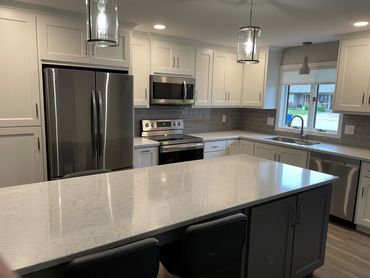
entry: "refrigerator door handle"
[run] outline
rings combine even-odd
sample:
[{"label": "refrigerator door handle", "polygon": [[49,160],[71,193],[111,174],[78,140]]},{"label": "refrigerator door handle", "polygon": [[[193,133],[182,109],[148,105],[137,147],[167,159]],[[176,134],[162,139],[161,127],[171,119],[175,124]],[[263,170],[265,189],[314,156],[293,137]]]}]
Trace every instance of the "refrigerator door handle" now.
[{"label": "refrigerator door handle", "polygon": [[96,99],[96,95],[95,90],[92,90],[91,93],[92,114],[91,122],[92,134],[92,143],[94,151],[95,156],[97,157],[98,153],[98,148],[97,144],[98,140],[98,115]]},{"label": "refrigerator door handle", "polygon": [[102,93],[99,89],[98,91],[98,101],[99,121],[99,147],[98,145],[99,152],[99,156],[103,157],[102,158],[102,169],[105,169],[105,154],[106,138],[106,134],[105,130],[106,126],[106,123],[104,123],[104,115],[103,104]]}]

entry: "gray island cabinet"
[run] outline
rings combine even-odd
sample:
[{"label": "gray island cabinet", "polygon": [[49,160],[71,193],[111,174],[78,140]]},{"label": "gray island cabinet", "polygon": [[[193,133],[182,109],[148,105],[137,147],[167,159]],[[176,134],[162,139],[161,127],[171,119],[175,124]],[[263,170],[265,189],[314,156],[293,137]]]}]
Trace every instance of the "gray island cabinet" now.
[{"label": "gray island cabinet", "polygon": [[10,187],[0,189],[0,253],[9,266],[25,278],[62,277],[65,265],[73,259],[88,254],[116,247],[149,237],[156,237],[163,244],[179,239],[187,226],[242,212],[246,214],[249,222],[243,267],[243,277],[252,278],[267,278],[304,277],[310,274],[324,263],[325,247],[329,215],[329,208],[331,185],[337,178],[332,176],[281,163],[274,162],[246,155],[237,155],[206,160],[202,160],[144,168],[76,178]]},{"label": "gray island cabinet", "polygon": [[331,186],[329,185],[320,188],[311,190],[291,197],[284,198],[280,200],[254,207],[250,209],[250,219],[246,276],[249,278],[272,277],[291,278],[305,277],[324,264],[325,250],[329,216]]}]

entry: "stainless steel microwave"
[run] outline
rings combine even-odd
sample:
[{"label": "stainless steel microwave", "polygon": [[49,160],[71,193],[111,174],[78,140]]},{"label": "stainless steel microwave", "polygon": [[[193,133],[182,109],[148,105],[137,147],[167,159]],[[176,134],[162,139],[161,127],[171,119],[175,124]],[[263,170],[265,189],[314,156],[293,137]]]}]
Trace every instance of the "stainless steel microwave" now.
[{"label": "stainless steel microwave", "polygon": [[194,103],[195,95],[195,79],[186,77],[178,77],[158,75],[150,75],[150,104],[167,105],[190,105]]}]

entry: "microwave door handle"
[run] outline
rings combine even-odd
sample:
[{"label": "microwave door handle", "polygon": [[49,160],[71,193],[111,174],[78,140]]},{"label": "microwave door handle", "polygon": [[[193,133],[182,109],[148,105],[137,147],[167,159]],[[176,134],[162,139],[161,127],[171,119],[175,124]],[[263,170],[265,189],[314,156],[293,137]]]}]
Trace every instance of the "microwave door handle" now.
[{"label": "microwave door handle", "polygon": [[184,100],[188,99],[187,98],[187,85],[186,81],[183,81],[184,93]]}]

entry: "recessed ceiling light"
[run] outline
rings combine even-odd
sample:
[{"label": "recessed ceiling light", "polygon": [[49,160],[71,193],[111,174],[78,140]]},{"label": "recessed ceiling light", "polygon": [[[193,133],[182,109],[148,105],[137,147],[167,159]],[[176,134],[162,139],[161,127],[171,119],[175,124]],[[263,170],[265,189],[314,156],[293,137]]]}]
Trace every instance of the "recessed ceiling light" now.
[{"label": "recessed ceiling light", "polygon": [[369,23],[366,21],[360,21],[362,22],[357,22],[353,24],[355,27],[364,27],[368,25]]},{"label": "recessed ceiling light", "polygon": [[154,28],[158,30],[162,30],[166,29],[166,26],[162,24],[157,24],[153,26]]}]

